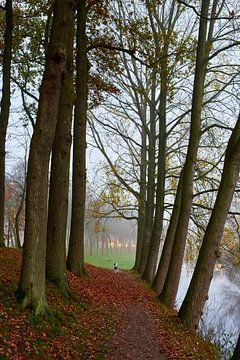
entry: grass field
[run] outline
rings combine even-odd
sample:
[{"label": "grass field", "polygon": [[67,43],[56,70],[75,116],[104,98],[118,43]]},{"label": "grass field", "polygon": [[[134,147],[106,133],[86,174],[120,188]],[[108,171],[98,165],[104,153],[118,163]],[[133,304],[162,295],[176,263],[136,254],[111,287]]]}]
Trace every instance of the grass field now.
[{"label": "grass field", "polygon": [[135,254],[133,253],[128,253],[124,254],[120,253],[114,253],[116,254],[102,255],[93,255],[91,256],[87,254],[85,257],[85,262],[94,265],[98,267],[112,269],[113,267],[114,262],[118,263],[120,269],[125,269],[129,270],[133,267],[135,258]]}]

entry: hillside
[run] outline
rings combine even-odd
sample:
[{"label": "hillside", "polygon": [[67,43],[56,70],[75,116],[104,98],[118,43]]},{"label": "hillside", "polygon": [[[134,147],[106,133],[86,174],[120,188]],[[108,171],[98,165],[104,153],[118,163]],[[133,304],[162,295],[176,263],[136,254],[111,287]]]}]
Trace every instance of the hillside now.
[{"label": "hillside", "polygon": [[0,249],[0,359],[55,359],[108,360],[145,360],[146,358],[154,360],[166,359],[183,360],[189,359],[196,360],[218,359],[216,349],[183,327],[178,318],[176,312],[168,309],[155,300],[154,295],[134,273],[122,271],[115,273],[111,270],[102,269],[86,264],[88,275],[80,279],[69,272],[68,277],[70,291],[68,295],[61,294],[49,283],[47,287],[48,301],[53,313],[46,318],[35,318],[30,309],[22,311],[15,300],[14,294],[18,282],[21,260],[21,251],[12,249]]}]

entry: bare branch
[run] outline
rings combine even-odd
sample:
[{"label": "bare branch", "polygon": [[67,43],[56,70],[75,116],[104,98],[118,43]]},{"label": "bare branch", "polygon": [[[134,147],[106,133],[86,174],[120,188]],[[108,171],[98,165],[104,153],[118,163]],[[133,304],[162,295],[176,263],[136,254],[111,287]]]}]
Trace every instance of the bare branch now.
[{"label": "bare branch", "polygon": [[200,13],[198,12],[194,6],[189,4],[183,0],[177,0],[178,2],[179,3],[185,5],[187,7],[192,9],[197,16],[202,18],[206,20],[224,20],[239,19],[240,17],[240,15],[236,15],[234,12],[230,12],[229,15],[230,16],[214,17],[202,17]]}]

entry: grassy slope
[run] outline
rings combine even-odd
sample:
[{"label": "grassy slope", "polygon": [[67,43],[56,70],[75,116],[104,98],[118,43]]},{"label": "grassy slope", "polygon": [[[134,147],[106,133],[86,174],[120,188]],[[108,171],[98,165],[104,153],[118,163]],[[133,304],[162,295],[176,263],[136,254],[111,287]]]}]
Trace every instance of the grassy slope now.
[{"label": "grassy slope", "polygon": [[[65,296],[57,292],[51,284],[47,285],[48,301],[52,310],[52,316],[48,318],[35,318],[30,309],[22,311],[16,303],[14,296],[19,277],[21,258],[21,251],[10,249],[0,249],[0,359],[47,359],[54,359],[99,360],[103,359],[111,336],[111,332],[118,317],[120,311],[127,301],[131,301],[135,298],[134,294],[129,292],[128,283],[119,281],[116,285],[116,274],[112,271],[101,269],[88,265],[87,267],[88,275],[80,279],[72,274],[68,274],[71,291],[71,295]],[[145,292],[149,298],[149,311],[157,312],[161,325],[161,335],[163,339],[163,347],[168,354],[174,354],[168,359],[181,360],[193,359],[211,360],[218,359],[215,349],[192,333],[184,329],[177,317],[176,312],[167,308],[156,302],[151,291],[144,285],[136,274],[137,280],[130,280],[135,283],[136,291]],[[115,286],[119,290],[117,299],[112,290]]]},{"label": "grassy slope", "polygon": [[113,268],[113,265],[116,261],[118,264],[120,269],[122,269],[129,270],[133,268],[134,264],[134,260],[135,258],[133,253],[128,253],[124,254],[118,253],[114,253],[116,254],[102,255],[95,255],[91,256],[89,255],[85,256],[85,261],[88,263],[102,268],[111,269]]}]

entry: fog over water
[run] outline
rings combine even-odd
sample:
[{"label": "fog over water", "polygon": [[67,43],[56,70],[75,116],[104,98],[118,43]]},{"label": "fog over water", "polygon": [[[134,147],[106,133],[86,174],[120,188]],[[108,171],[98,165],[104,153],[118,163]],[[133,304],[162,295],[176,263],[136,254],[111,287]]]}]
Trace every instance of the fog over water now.
[{"label": "fog over water", "polygon": [[[221,342],[222,346],[222,359],[229,359],[229,350],[234,347],[240,330],[240,274],[235,270],[230,271],[224,270],[219,271],[215,271],[214,274],[209,291],[209,297],[205,305],[202,318],[200,324],[200,331],[202,334],[211,338],[213,342]],[[191,267],[187,265],[184,265],[180,280],[180,284],[177,296],[176,308],[179,309],[188,288],[192,275],[193,271]]]}]

